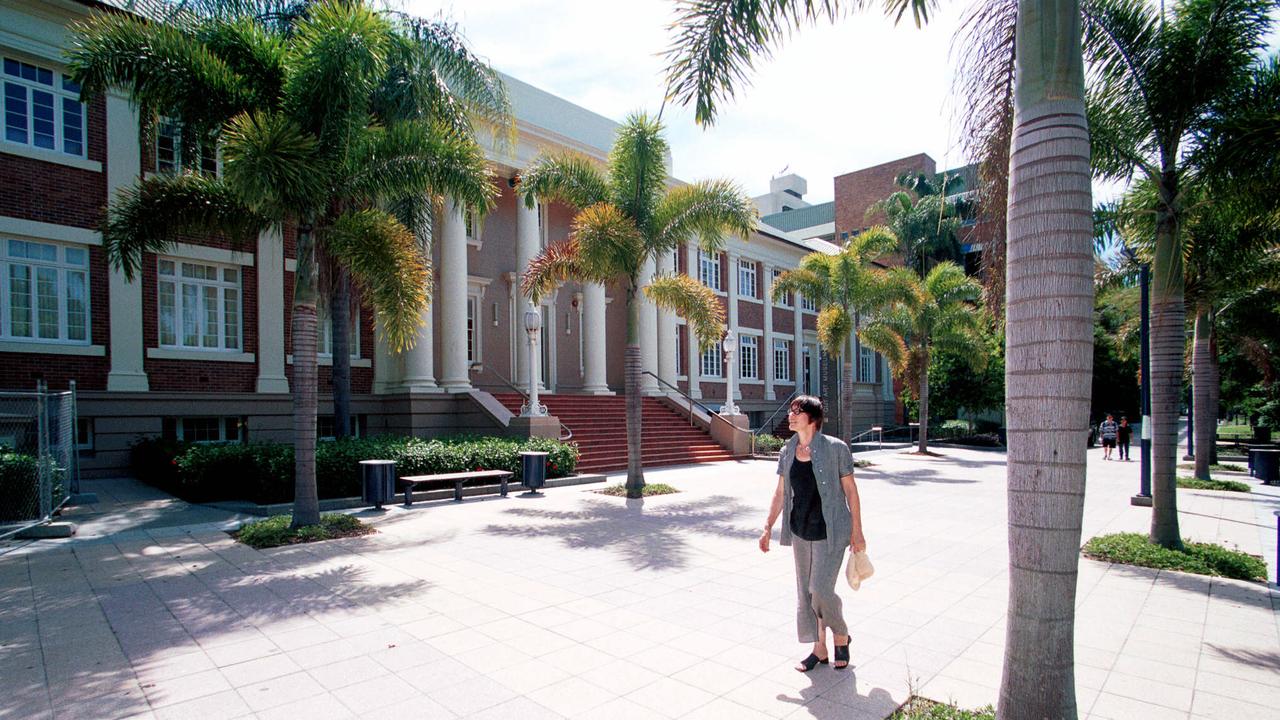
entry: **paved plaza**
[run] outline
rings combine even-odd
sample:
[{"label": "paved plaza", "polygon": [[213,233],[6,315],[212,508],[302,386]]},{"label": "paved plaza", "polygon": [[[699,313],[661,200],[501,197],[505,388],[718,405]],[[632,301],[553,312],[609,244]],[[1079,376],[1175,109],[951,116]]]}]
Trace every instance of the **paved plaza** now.
[{"label": "paved plaza", "polygon": [[[674,483],[681,494],[630,502],[593,493],[591,486],[552,489],[543,496],[423,504],[366,517],[379,528],[376,535],[260,552],[234,543],[222,530],[236,521],[226,513],[185,505],[129,481],[85,482],[103,502],[70,513],[83,525],[74,540],[0,545],[0,718],[452,718],[884,718],[915,688],[924,695],[972,706],[996,702],[1008,592],[1003,454],[946,448],[944,458],[924,458],[888,451],[868,455],[877,465],[858,471],[869,549],[878,573],[859,592],[841,588],[853,635],[853,670],[799,674],[790,668],[808,650],[795,641],[793,569],[787,547],[762,555],[754,545],[775,481],[773,462],[752,461],[650,471],[648,481]],[[1273,718],[1280,703],[1280,594],[1277,587],[1083,561],[1080,570],[1076,676],[1082,718]],[[1187,539],[1225,542],[1265,556],[1275,579],[1275,509],[1280,509],[1280,491],[1254,485],[1254,495],[1180,491],[1182,529]],[[1146,528],[1150,512],[1128,504],[1137,483],[1137,463],[1105,462],[1092,450],[1084,535]]]}]

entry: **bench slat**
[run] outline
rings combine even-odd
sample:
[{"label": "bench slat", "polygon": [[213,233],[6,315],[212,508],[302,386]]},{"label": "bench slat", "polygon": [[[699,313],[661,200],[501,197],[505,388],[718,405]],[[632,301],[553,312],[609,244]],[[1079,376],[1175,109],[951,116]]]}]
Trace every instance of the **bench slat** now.
[{"label": "bench slat", "polygon": [[402,482],[415,483],[435,481],[449,481],[461,479],[509,476],[514,474],[510,471],[498,470],[482,470],[482,471],[447,473],[430,475],[410,476],[399,477]]}]

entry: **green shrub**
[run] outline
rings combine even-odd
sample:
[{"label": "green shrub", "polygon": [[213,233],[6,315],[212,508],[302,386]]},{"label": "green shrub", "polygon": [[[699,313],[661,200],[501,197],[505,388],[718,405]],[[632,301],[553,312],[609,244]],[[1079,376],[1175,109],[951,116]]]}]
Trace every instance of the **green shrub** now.
[{"label": "green shrub", "polygon": [[994,709],[990,706],[975,710],[960,709],[953,704],[944,704],[916,696],[912,696],[901,708],[888,718],[888,720],[995,720],[996,716]]},{"label": "green shrub", "polygon": [[15,452],[5,448],[0,450],[0,521],[21,521],[38,519],[40,515],[38,461],[36,456]]},{"label": "green shrub", "polygon": [[771,434],[763,433],[755,435],[755,449],[757,453],[765,454],[770,453],[776,453],[782,448],[786,441]]},{"label": "green shrub", "polygon": [[240,542],[259,549],[323,540],[340,537],[350,537],[373,533],[374,529],[362,523],[358,518],[340,513],[326,513],[321,515],[319,525],[307,526],[294,530],[290,528],[291,518],[287,515],[279,515],[245,525],[238,531],[231,534]]},{"label": "green shrub", "polygon": [[[643,497],[679,493],[679,490],[670,485],[662,483],[647,483],[642,490]],[[612,496],[624,497],[627,495],[625,484],[618,483],[596,491],[601,494]]]},{"label": "green shrub", "polygon": [[1182,551],[1169,549],[1150,543],[1146,535],[1138,533],[1118,533],[1091,538],[1082,550],[1085,557],[1102,561],[1253,581],[1265,580],[1267,569],[1261,558],[1214,544],[1187,542]]},{"label": "green shrub", "polygon": [[[547,475],[550,479],[574,474],[579,454],[576,445],[540,438],[524,440],[470,436],[434,439],[382,436],[370,438],[349,438],[316,445],[316,483],[320,499],[358,496],[361,492],[359,462],[368,459],[386,459],[395,461],[400,476],[444,473],[478,469],[499,469],[514,472],[517,483],[521,479],[520,450],[547,451]],[[291,502],[294,494],[294,455],[292,446],[279,443],[188,444],[149,438],[133,445],[134,473],[142,480],[192,502],[243,500],[263,504]]]},{"label": "green shrub", "polygon": [[1178,477],[1177,484],[1179,488],[1206,490],[1214,490],[1246,493],[1251,492],[1251,487],[1246,483],[1238,481],[1216,480],[1202,480],[1192,477]]}]

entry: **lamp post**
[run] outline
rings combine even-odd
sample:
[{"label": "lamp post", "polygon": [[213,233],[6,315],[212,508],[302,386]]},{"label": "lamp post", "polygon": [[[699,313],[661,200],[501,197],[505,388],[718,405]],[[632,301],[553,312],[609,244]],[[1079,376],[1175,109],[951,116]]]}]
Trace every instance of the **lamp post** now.
[{"label": "lamp post", "polygon": [[720,410],[720,415],[740,415],[739,410],[735,403],[737,366],[735,362],[735,356],[738,345],[734,331],[728,330],[722,342],[725,358],[725,362],[728,367],[726,399]]},{"label": "lamp post", "polygon": [[1141,392],[1140,397],[1142,420],[1140,447],[1140,485],[1139,492],[1131,498],[1131,504],[1138,506],[1151,506],[1153,501],[1151,494],[1151,473],[1152,451],[1151,447],[1150,386],[1149,318],[1150,266],[1144,263],[1140,269],[1140,360]]},{"label": "lamp post", "polygon": [[524,314],[524,324],[528,339],[529,354],[527,363],[528,371],[529,392],[528,401],[521,407],[521,417],[543,417],[547,415],[546,407],[539,403],[538,391],[540,374],[538,344],[541,325],[541,313],[533,306],[527,308]]}]

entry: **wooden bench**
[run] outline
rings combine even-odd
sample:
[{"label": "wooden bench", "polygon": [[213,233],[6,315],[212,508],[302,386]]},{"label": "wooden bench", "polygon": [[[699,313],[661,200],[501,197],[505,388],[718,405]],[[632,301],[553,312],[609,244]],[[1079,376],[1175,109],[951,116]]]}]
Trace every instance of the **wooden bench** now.
[{"label": "wooden bench", "polygon": [[500,479],[500,495],[506,498],[508,491],[508,481],[513,475],[511,471],[497,470],[478,470],[475,471],[399,477],[399,481],[405,485],[405,506],[412,506],[412,493],[417,484],[434,483],[452,483],[454,487],[454,501],[459,502],[463,501],[462,491],[463,485],[470,481]]}]

